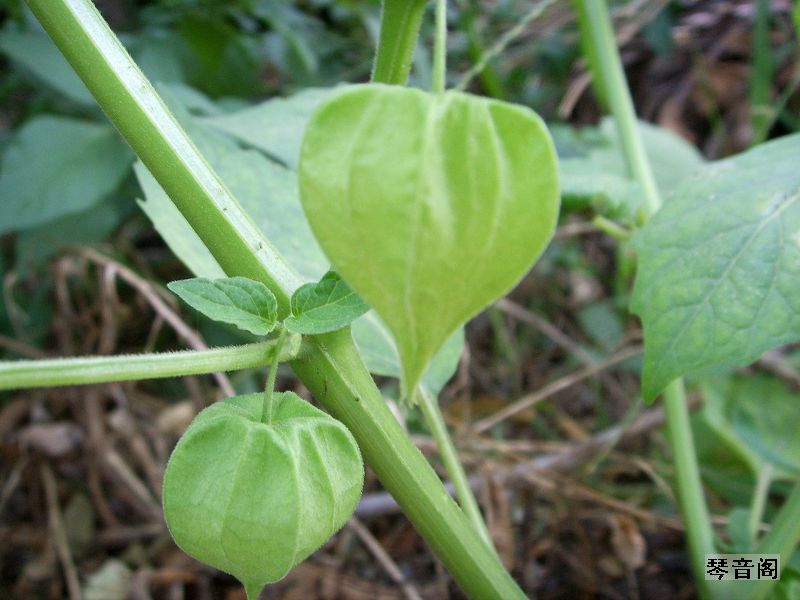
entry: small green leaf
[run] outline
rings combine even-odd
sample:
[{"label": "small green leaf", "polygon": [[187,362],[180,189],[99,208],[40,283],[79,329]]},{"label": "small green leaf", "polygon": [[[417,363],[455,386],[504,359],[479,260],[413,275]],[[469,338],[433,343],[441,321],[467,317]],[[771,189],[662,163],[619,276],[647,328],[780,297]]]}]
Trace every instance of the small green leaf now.
[{"label": "small green leaf", "polygon": [[291,299],[292,315],[283,322],[287,330],[306,335],[313,335],[332,332],[348,325],[355,319],[369,310],[369,306],[359,297],[335,271],[328,271],[319,282],[306,284],[297,289]]},{"label": "small green leaf", "polygon": [[280,579],[294,566],[306,558],[342,527],[355,508],[363,486],[364,470],[358,446],[345,426],[291,392],[273,394],[272,420],[261,422],[264,394],[241,396],[212,405],[197,416],[177,445],[166,467],[163,490],[164,515],[171,534],[181,549],[199,560],[233,575],[242,582],[253,600],[265,583]]},{"label": "small green leaf", "polygon": [[262,283],[242,277],[235,277],[213,280],[197,278],[168,283],[168,288],[188,304],[212,320],[228,323],[257,335],[266,335],[275,328],[277,316],[277,301],[271,291]]},{"label": "small green leaf", "polygon": [[334,94],[312,117],[303,140],[299,169],[301,202],[316,237],[334,267],[379,315],[394,336],[403,365],[403,384],[405,396],[416,387],[433,355],[459,327],[499,296],[509,291],[531,267],[551,238],[557,220],[559,200],[555,150],[542,120],[528,108],[454,92],[435,95],[403,87],[372,84],[349,87]]},{"label": "small green leaf", "polygon": [[800,153],[800,135],[796,134],[762,145],[746,153],[710,165],[680,186],[634,239],[640,261],[630,308],[643,320],[645,344],[643,391],[646,400],[652,400],[669,382],[686,373],[723,365],[739,366],[749,364],[769,348],[800,340],[800,179],[796,158]]},{"label": "small green leaf", "polygon": [[132,155],[111,126],[62,117],[45,116],[31,119],[16,132],[3,157],[0,173],[0,234],[10,231],[16,231],[51,222],[63,216],[76,213],[95,205],[117,188],[130,170]]}]

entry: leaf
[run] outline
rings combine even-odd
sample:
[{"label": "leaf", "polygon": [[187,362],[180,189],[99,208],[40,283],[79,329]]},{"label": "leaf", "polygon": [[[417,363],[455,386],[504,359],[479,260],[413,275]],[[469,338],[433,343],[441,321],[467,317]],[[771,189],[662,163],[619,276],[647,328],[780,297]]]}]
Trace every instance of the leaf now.
[{"label": "leaf", "polygon": [[303,140],[299,174],[302,205],[316,237],[335,269],[378,314],[392,332],[403,364],[404,396],[415,388],[433,355],[464,322],[514,286],[543,251],[554,231],[559,202],[555,152],[546,128],[536,114],[526,108],[455,92],[433,95],[409,88],[374,84],[349,87],[335,94],[312,117]]},{"label": "leaf", "polygon": [[800,480],[800,438],[797,434],[800,421],[800,398],[779,381],[769,376],[757,375],[748,377],[736,376],[704,382],[702,387],[704,396],[703,417],[725,443],[749,465],[754,476],[768,465],[773,466],[773,479]]},{"label": "leaf", "polygon": [[643,390],[646,400],[652,400],[669,382],[682,375],[705,368],[726,365],[739,366],[748,364],[769,348],[800,339],[800,191],[800,178],[796,158],[800,152],[800,134],[773,141],[743,154],[710,165],[677,189],[634,240],[640,261],[630,308],[643,319],[645,343]]},{"label": "leaf", "polygon": [[[555,129],[560,158],[559,165],[563,198],[566,206],[577,208],[590,207],[598,213],[608,217],[630,221],[634,220],[643,195],[639,185],[628,174],[621,143],[613,119],[606,117],[598,128],[586,128],[579,130],[566,131],[563,127]],[[701,168],[704,161],[696,148],[669,130],[643,122],[638,122],[639,130],[659,188],[665,194],[669,193],[681,182]]]},{"label": "leaf", "polygon": [[277,316],[277,301],[272,292],[262,283],[242,277],[233,277],[222,279],[211,280],[203,278],[196,278],[168,283],[168,288],[188,304],[211,319],[231,324],[256,335],[266,335],[275,328]]},{"label": "leaf", "polygon": [[251,96],[263,89],[258,56],[259,48],[253,39],[246,35],[223,14],[214,14],[213,7],[209,6],[210,10],[185,12],[177,24],[177,32],[184,46],[181,50],[182,66],[187,74],[187,80],[212,96]]},{"label": "leaf", "polygon": [[130,169],[132,154],[111,127],[63,117],[46,117],[33,118],[18,130],[3,156],[0,176],[0,233],[22,230],[54,221],[63,216],[76,213],[95,205],[118,187]]},{"label": "leaf", "polygon": [[42,32],[21,32],[10,30],[0,31],[0,51],[4,53],[13,61],[21,65],[47,84],[74,102],[89,107],[97,107],[96,102],[86,87],[48,36]]},{"label": "leaf", "polygon": [[291,392],[273,394],[271,419],[261,422],[264,393],[237,397],[212,405],[197,416],[177,445],[166,468],[163,490],[164,515],[171,534],[182,549],[199,560],[233,575],[245,584],[250,599],[254,600],[265,583],[278,580],[320,546],[342,527],[354,510],[361,494],[364,476],[363,464],[357,444],[345,426]]},{"label": "leaf", "polygon": [[291,299],[291,307],[292,315],[284,320],[285,327],[290,331],[306,335],[315,335],[334,331],[349,325],[352,321],[370,309],[358,295],[353,292],[344,280],[335,271],[330,271],[317,283],[305,284],[296,290]]},{"label": "leaf", "polygon": [[255,106],[236,112],[205,119],[204,122],[219,130],[229,134],[247,144],[264,152],[269,156],[292,168],[296,169],[303,132],[312,113],[324,100],[330,96],[333,90],[328,88],[309,88],[287,98],[273,98]]}]

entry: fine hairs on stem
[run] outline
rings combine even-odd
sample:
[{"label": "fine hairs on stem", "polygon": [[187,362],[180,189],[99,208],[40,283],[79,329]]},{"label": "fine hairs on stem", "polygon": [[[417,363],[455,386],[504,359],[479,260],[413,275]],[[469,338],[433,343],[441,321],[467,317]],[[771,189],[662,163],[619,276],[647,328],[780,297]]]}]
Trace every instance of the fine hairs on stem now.
[{"label": "fine hairs on stem", "polygon": [[261,421],[265,423],[271,423],[272,419],[273,398],[275,382],[279,363],[277,359],[286,337],[286,328],[282,326],[277,340],[275,354],[276,358],[271,364],[266,385],[264,401],[262,412]]}]

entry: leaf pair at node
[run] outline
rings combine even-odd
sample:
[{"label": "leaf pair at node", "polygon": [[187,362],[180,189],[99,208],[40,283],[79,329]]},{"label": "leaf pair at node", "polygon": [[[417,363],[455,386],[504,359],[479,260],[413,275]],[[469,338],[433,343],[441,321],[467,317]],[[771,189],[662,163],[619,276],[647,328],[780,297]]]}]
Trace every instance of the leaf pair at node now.
[{"label": "leaf pair at node", "polygon": [[[243,277],[212,279],[196,278],[169,283],[168,287],[189,305],[211,319],[234,325],[255,335],[267,335],[278,325],[277,301],[274,295],[263,283]],[[342,328],[370,309],[336,272],[328,271],[319,282],[306,284],[297,289],[290,300],[292,314],[282,322],[288,331],[306,335],[313,335],[331,332]]]}]

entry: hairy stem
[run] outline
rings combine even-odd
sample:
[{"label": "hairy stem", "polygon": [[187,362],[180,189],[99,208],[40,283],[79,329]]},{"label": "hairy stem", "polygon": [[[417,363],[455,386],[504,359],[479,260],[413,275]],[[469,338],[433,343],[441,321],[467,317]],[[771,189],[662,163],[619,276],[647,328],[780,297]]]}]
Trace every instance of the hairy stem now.
[{"label": "hairy stem", "polygon": [[162,378],[223,372],[262,367],[273,362],[293,360],[297,357],[300,349],[300,336],[295,336],[291,342],[279,351],[274,340],[259,343],[210,349],[134,355],[104,356],[11,361],[0,362],[0,390],[73,385]]},{"label": "hairy stem", "polygon": [[[302,282],[243,211],[188,138],[89,0],[27,0],[30,8],[126,140],[130,144],[229,276],[241,275],[265,283],[277,297],[281,316],[287,314],[290,295]],[[424,457],[412,443],[389,410],[359,356],[347,328],[339,332],[309,338],[307,353],[291,363],[296,373],[327,410],[351,430],[371,468],[469,596],[476,598],[525,598],[523,594],[494,553],[489,550],[450,496]],[[416,24],[412,18],[398,31],[381,39],[400,38],[406,41],[390,63],[396,65],[410,63]],[[379,69],[383,81],[399,84],[407,69]],[[395,0],[384,4],[384,12],[413,6],[405,0]]]},{"label": "hairy stem", "polygon": [[[273,361],[270,368],[266,385],[264,399],[262,409],[261,421],[265,423],[272,423],[273,396],[279,361]],[[279,353],[285,341],[287,330],[282,326],[276,344],[276,348]]]}]

